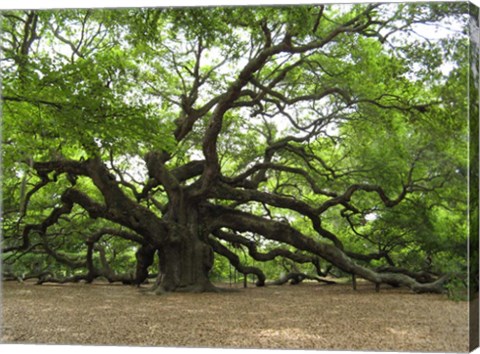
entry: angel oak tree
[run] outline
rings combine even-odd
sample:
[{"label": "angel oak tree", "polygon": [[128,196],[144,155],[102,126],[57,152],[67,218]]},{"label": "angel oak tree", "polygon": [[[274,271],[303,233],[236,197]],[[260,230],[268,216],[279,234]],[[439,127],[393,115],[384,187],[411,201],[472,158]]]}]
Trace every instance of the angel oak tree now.
[{"label": "angel oak tree", "polygon": [[[149,276],[149,268],[158,254],[157,292],[215,290],[209,277],[216,256],[223,256],[243,274],[254,274],[260,287],[267,281],[261,266],[247,265],[235,252],[235,247],[243,248],[257,264],[282,257],[296,264],[312,264],[320,275],[327,273],[319,262],[378,284],[408,287],[417,292],[442,292],[446,277],[419,263],[439,250],[462,257],[463,208],[466,204],[465,152],[467,136],[465,90],[467,54],[463,52],[469,38],[446,27],[468,22],[468,5],[455,3],[378,4],[162,9],[11,11],[3,12],[2,51],[4,135],[4,222],[3,259],[6,264],[21,262],[22,257],[42,255],[73,270],[75,275],[63,281],[99,278],[141,284]],[[136,277],[118,273],[113,264],[114,257],[129,250],[136,244]],[[443,235],[457,231],[455,250]],[[427,38],[435,26],[442,26],[444,34]],[[442,217],[460,223],[453,232],[453,222],[442,228]],[[53,277],[42,280],[60,281]]]}]

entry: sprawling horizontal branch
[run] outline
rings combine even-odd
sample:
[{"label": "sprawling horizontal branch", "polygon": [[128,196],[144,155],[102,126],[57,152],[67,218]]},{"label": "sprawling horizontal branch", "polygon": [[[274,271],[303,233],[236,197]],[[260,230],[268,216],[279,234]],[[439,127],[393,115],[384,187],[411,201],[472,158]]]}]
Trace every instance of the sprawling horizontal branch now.
[{"label": "sprawling horizontal branch", "polygon": [[[41,176],[54,171],[57,173],[68,173],[79,175],[88,176],[96,186],[102,194],[105,200],[105,205],[96,202],[84,193],[72,188],[64,192],[62,196],[62,202],[72,205],[74,203],[79,205],[87,211],[92,218],[104,218],[119,224],[133,230],[138,234],[145,238],[148,242],[154,244],[159,242],[159,234],[167,235],[166,224],[156,216],[153,212],[127,197],[121,189],[102,161],[97,158],[79,162],[70,160],[63,160],[40,163],[34,163],[33,166]],[[177,170],[179,175],[184,176],[189,174],[184,170]],[[152,230],[157,230],[153,234]]]},{"label": "sprawling horizontal branch", "polygon": [[[132,207],[125,209],[117,206],[113,207],[109,207],[98,203],[94,201],[84,193],[74,189],[68,189],[62,196],[62,200],[77,204],[87,211],[92,218],[103,218],[124,226],[134,231],[143,237],[144,241],[154,244],[158,244],[163,239],[159,236],[167,234],[165,223],[155,216],[151,211],[132,202]],[[153,229],[157,231],[155,234],[152,233]],[[152,224],[156,225],[152,228]]]},{"label": "sprawling horizontal branch", "polygon": [[63,160],[57,160],[45,162],[34,162],[33,167],[41,177],[47,175],[52,172],[56,172],[57,174],[66,173],[74,174],[75,175],[88,176],[88,172],[87,165],[89,160],[84,161],[80,161],[61,159]]},{"label": "sprawling horizontal branch", "polygon": [[341,241],[333,234],[327,231],[322,228],[318,212],[313,208],[307,204],[294,198],[285,197],[270,193],[263,192],[251,189],[243,189],[233,188],[223,184],[217,184],[217,188],[215,188],[210,196],[221,199],[231,200],[235,200],[240,202],[255,201],[271,205],[276,207],[288,209],[299,213],[309,218],[313,227],[320,235],[329,239],[338,247],[341,249],[343,248]]},{"label": "sprawling horizontal branch", "polygon": [[212,218],[208,224],[213,230],[225,227],[242,232],[253,232],[261,235],[269,239],[285,243],[295,247],[297,249],[313,253],[341,267],[346,271],[352,272],[355,267],[344,253],[334,246],[323,243],[319,243],[304,235],[294,228],[287,224],[267,219],[247,213],[219,206],[208,206],[208,210]]},{"label": "sprawling horizontal branch", "polygon": [[249,252],[249,255],[255,260],[264,262],[272,260],[279,257],[287,258],[297,263],[311,263],[315,264],[316,260],[316,257],[303,255],[305,254],[291,252],[288,249],[276,248],[265,253],[258,252],[256,243],[245,238],[237,234],[232,233],[221,230],[216,230],[211,233],[218,238],[227,241],[232,244],[240,244],[246,246]]},{"label": "sprawling horizontal branch", "polygon": [[393,273],[378,273],[372,270],[357,264],[340,249],[334,246],[327,244],[318,242],[304,235],[294,228],[289,225],[239,211],[223,207],[206,205],[206,207],[211,219],[209,224],[212,229],[217,229],[225,227],[242,232],[253,232],[261,235],[269,239],[285,243],[293,246],[300,250],[306,251],[314,254],[328,261],[344,271],[360,276],[377,284],[384,283],[398,284],[408,287],[417,292],[443,292],[442,286],[447,278],[443,277],[432,283],[421,284],[414,279],[403,274]]},{"label": "sprawling horizontal branch", "polygon": [[[280,248],[276,248],[265,253],[258,252],[256,243],[245,238],[239,235],[221,230],[214,230],[212,235],[220,239],[227,241],[233,245],[243,245],[247,247],[249,254],[254,260],[264,262],[272,260],[278,257],[289,259],[296,263],[312,263],[316,268],[318,275],[325,276],[327,272],[323,272],[320,268],[318,256],[309,256],[296,252],[292,252],[288,250]],[[280,285],[291,279],[301,279],[300,281],[306,279],[315,280],[328,283],[335,283],[318,277],[296,272],[298,273],[292,273],[284,279],[271,283],[274,285]],[[233,252],[230,257],[227,256],[229,259],[234,256]],[[224,254],[218,251],[214,248],[219,254]],[[243,273],[239,268],[236,269]]]},{"label": "sprawling horizontal branch", "polygon": [[254,201],[265,203],[276,207],[289,209],[310,217],[315,217],[318,215],[314,208],[303,202],[296,199],[250,189],[245,189],[233,188],[225,184],[218,183],[211,196],[216,198],[236,200],[241,202]]}]

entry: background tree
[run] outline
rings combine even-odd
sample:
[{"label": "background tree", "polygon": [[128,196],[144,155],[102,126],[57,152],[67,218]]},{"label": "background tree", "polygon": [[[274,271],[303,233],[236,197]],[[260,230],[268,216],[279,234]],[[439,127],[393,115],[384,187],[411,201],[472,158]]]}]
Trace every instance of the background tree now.
[{"label": "background tree", "polygon": [[[309,269],[319,276],[337,270],[364,278],[374,283],[406,286],[416,291],[442,291],[446,273],[453,265],[460,275],[466,268],[467,152],[466,77],[468,70],[468,36],[451,28],[466,28],[469,8],[464,4],[393,4],[297,6],[291,7],[89,10],[5,12],[2,30],[4,127],[4,262],[28,273],[32,260],[42,263],[42,281],[92,280],[101,275],[112,281],[141,284],[145,280],[154,261],[158,268],[157,291],[212,291],[209,276],[217,256],[225,257],[240,273],[256,275],[258,286],[265,283],[262,261],[286,265],[289,270]],[[427,28],[440,30],[441,34],[428,38]]]}]

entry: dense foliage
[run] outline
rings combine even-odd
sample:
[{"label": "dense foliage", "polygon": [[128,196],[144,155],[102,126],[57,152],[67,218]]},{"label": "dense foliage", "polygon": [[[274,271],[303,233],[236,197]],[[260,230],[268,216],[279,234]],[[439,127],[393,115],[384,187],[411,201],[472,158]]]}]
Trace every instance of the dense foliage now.
[{"label": "dense foliage", "polygon": [[467,280],[468,84],[469,67],[468,6],[462,3],[408,3],[272,7],[35,11],[4,11],[2,24],[3,176],[3,270],[5,277],[36,276],[47,282],[102,278],[129,283],[142,283],[150,273],[156,273],[159,291],[211,289],[210,281],[231,277],[233,269],[256,278],[259,286],[283,273],[301,273],[313,278],[354,274],[373,282],[407,286],[416,291],[442,291],[446,273],[459,284]]}]

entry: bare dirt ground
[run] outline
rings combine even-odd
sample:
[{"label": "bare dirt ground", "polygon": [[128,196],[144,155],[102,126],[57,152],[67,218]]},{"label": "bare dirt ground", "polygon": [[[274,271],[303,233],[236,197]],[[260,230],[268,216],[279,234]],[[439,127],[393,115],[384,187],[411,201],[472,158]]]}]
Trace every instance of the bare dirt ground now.
[{"label": "bare dirt ground", "polygon": [[468,352],[468,302],[452,302],[442,295],[414,294],[405,289],[384,288],[377,294],[371,284],[360,284],[357,292],[347,285],[302,284],[243,289],[233,292],[156,296],[129,286],[101,284],[35,285],[29,283],[5,282],[2,289],[3,327],[1,338],[3,343],[80,344],[150,346],[294,349],[311,349],[460,352]]}]

